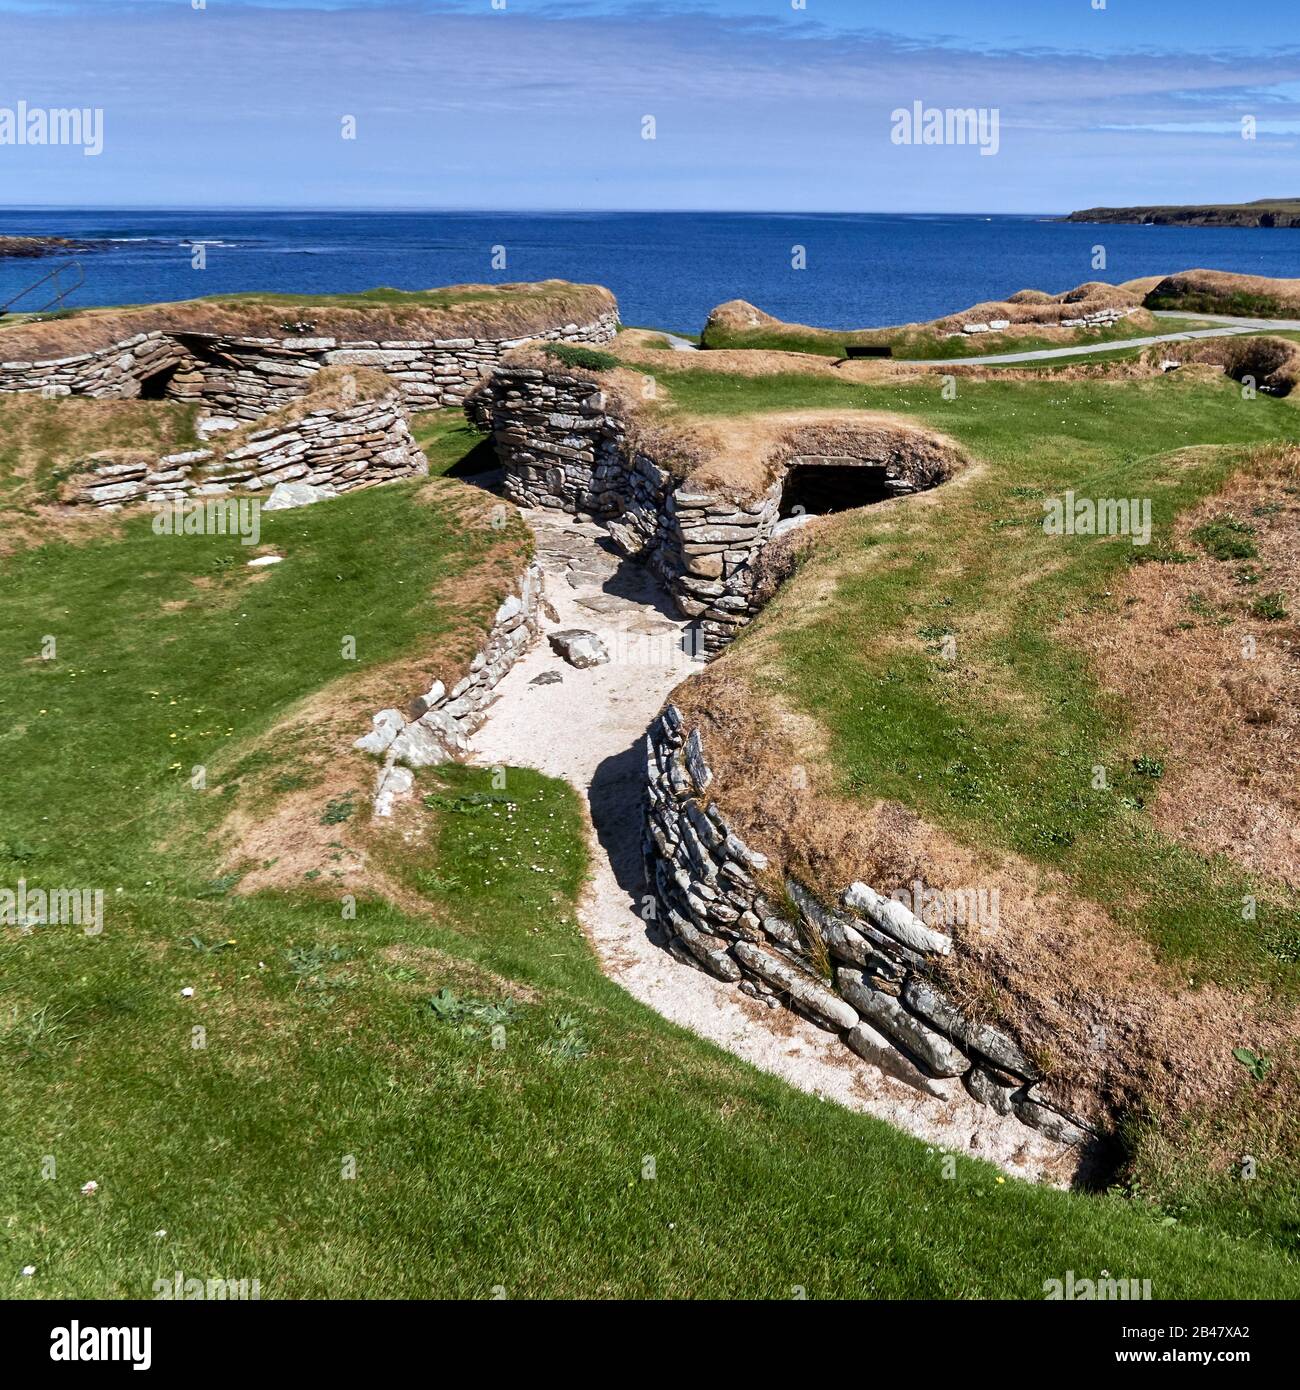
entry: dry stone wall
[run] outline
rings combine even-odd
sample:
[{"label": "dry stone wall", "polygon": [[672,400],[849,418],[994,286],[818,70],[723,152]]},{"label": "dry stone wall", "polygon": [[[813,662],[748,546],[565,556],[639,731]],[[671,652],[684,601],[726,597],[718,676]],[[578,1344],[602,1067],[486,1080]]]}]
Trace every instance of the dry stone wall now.
[{"label": "dry stone wall", "polygon": [[838,1036],[846,1046],[888,1074],[941,1097],[959,1083],[974,1099],[1063,1143],[1082,1144],[1090,1138],[1082,1123],[1052,1107],[1041,1093],[1041,1073],[1010,1036],[967,1018],[935,986],[931,965],[955,949],[953,938],[920,920],[907,906],[859,882],[844,891],[839,910],[828,910],[796,880],[784,882],[786,902],[772,903],[759,880],[770,878],[768,860],[736,835],[708,793],[713,780],[698,729],[688,732],[678,709],[670,703],[648,731],[646,821],[643,848],[669,950],[679,959],[774,1007],[782,1004]]},{"label": "dry stone wall", "polygon": [[[133,336],[106,348],[49,359],[0,361],[0,393],[31,392],[55,396],[74,395],[95,397],[128,398],[139,395],[143,381],[177,367],[185,356],[182,347],[167,335],[151,332]],[[0,352],[5,341],[0,337]]]},{"label": "dry stone wall", "polygon": [[409,430],[400,394],[394,391],[344,408],[323,408],[245,435],[235,448],[185,451],[154,460],[145,457],[123,458],[118,454],[85,461],[90,472],[72,501],[112,510],[136,503],[169,503],[180,499],[222,496],[234,490],[255,493],[285,482],[302,482],[335,493],[399,477],[427,473],[428,463]]},{"label": "dry stone wall", "polygon": [[[1035,325],[1041,327],[1076,327],[1093,328],[1108,327],[1129,317],[1139,311],[1136,307],[1127,308],[1105,307],[1079,316],[1065,316],[1054,322],[1046,321]],[[972,321],[964,323],[961,330],[948,334],[949,337],[1003,331],[1013,326],[1010,319],[996,319],[985,322]]]},{"label": "dry stone wall", "polygon": [[869,469],[881,497],[904,495],[942,480],[931,458],[910,467],[879,453],[879,444],[863,444],[864,456],[792,453],[761,496],[737,499],[678,480],[634,440],[619,406],[593,380],[560,370],[511,363],[497,369],[466,406],[472,421],[490,425],[509,497],[521,506],[555,508],[601,521],[623,553],[647,563],[669,590],[680,612],[695,620],[705,654],[719,652],[762,607],[756,595],[758,556],[772,537],[799,520],[780,516],[787,471],[824,465]]},{"label": "dry stone wall", "polygon": [[603,521],[621,551],[648,564],[669,589],[680,612],[696,620],[705,652],[718,652],[758,610],[752,598],[755,579],[754,561],[779,519],[780,481],[758,499],[737,503],[717,494],[685,487],[645,452],[629,444],[627,425],[596,383],[565,372],[509,365],[496,369],[471,407],[471,418],[490,421],[508,495],[520,506],[554,508]]},{"label": "dry stone wall", "polygon": [[414,698],[405,709],[387,708],[372,716],[372,729],[356,741],[354,746],[381,759],[374,798],[375,815],[389,817],[395,803],[412,793],[415,770],[453,760],[469,752],[469,739],[480,726],[497,697],[496,687],[539,633],[539,611],[544,595],[544,575],[539,565],[532,562],[521,577],[517,594],[508,595],[496,612],[486,644],[471,661],[468,673],[448,690],[441,680],[435,680],[429,689]]},{"label": "dry stone wall", "polygon": [[423,340],[343,340],[332,337],[271,338],[152,332],[138,335],[106,348],[52,359],[0,361],[0,391],[125,398],[156,391],[168,399],[191,401],[238,420],[251,420],[291,402],[306,390],[312,377],[325,366],[365,365],[385,370],[396,382],[410,411],[460,405],[468,393],[504,354],[532,339],[599,344],[613,338],[618,326],[617,311],[609,310],[587,324],[567,323],[520,339],[458,338]]}]

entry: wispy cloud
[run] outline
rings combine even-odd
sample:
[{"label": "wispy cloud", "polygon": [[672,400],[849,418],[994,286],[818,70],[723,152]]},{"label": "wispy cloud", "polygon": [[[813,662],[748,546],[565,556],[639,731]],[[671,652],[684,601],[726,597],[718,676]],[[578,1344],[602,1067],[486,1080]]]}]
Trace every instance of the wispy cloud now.
[{"label": "wispy cloud", "polygon": [[[104,159],[75,165],[58,151],[0,151],[0,196],[14,202],[205,202],[545,206],[877,207],[1050,210],[1131,196],[1134,201],[1255,196],[1270,140],[1288,146],[1300,113],[1300,46],[1273,32],[1267,48],[1209,55],[1166,48],[1126,54],[1054,43],[1020,47],[865,26],[837,8],[822,22],[792,10],[747,14],[735,6],[509,1],[504,11],[483,0],[398,4],[354,0],[210,0],[202,12],[182,3],[0,0],[0,36],[6,55],[0,99],[106,108]],[[996,106],[1003,116],[1002,154],[972,163],[964,151],[891,147],[889,112],[916,99],[933,105]],[[1259,140],[1249,148],[1238,136],[1243,114],[1257,117]],[[339,121],[356,116],[358,140],[342,141]],[[640,138],[645,114],[656,116],[657,140]],[[1177,146],[1176,167],[1162,156]]]}]

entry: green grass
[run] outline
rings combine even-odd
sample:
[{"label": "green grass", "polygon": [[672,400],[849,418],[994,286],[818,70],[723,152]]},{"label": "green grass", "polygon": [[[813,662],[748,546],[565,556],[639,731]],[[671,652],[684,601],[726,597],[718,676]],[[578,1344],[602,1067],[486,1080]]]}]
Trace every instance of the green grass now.
[{"label": "green grass", "polygon": [[700,346],[706,350],[728,350],[733,349],[793,352],[836,358],[845,356],[845,348],[848,343],[858,341],[862,335],[851,332],[840,334],[827,330],[800,330],[796,327],[731,331],[708,326],[700,337]]},{"label": "green grass", "polygon": [[931,334],[904,335],[894,345],[893,357],[901,359],[930,360],[959,360],[965,357],[1027,352],[1119,342],[1149,335],[1149,331],[1124,320],[1105,327],[1069,330],[1055,335],[994,332],[956,337],[936,337]]},{"label": "green grass", "polygon": [[1285,595],[1279,591],[1259,595],[1251,602],[1250,609],[1252,616],[1267,621],[1281,621],[1287,619],[1290,615],[1285,602]]},{"label": "green grass", "polygon": [[1226,514],[1215,518],[1191,531],[1191,538],[1200,545],[1213,557],[1220,560],[1239,560],[1253,558],[1258,554],[1254,540],[1256,528],[1239,518]]},{"label": "green grass", "polygon": [[490,438],[470,425],[459,407],[422,412],[410,417],[412,433],[428,459],[432,475],[443,476],[454,470],[457,474],[494,467],[496,462]]},{"label": "green grass", "polygon": [[1190,314],[1195,313],[1260,318],[1295,319],[1300,313],[1294,305],[1265,294],[1257,294],[1242,290],[1205,293],[1186,291],[1181,293],[1158,295],[1153,291],[1144,302],[1147,309],[1179,311]]},{"label": "green grass", "polygon": [[543,353],[563,365],[591,370],[610,370],[621,365],[619,359],[613,355],[579,345],[563,343],[548,343],[542,348]]},{"label": "green grass", "polygon": [[[1041,1297],[1044,1278],[1100,1272],[1152,1278],[1157,1296],[1282,1297],[1300,1292],[1296,1261],[1276,1247],[1174,1221],[1158,1203],[1068,1195],[1011,1181],[960,1155],[947,1178],[942,1154],[883,1125],[801,1094],[664,1022],[602,976],[574,917],[586,866],[575,794],[526,770],[426,773],[408,837],[375,835],[364,826],[364,796],[321,796],[312,816],[362,841],[410,896],[404,911],[373,895],[344,916],[327,854],[298,891],[242,895],[211,837],[230,809],[257,811],[262,779],[287,792],[303,787],[294,750],[264,737],[288,709],[341,673],[340,635],[356,634],[360,664],[380,663],[462,618],[428,596],[431,584],[478,564],[486,539],[462,527],[449,481],[444,505],[414,506],[415,484],[395,484],[263,520],[263,537],[287,558],[254,585],[237,541],[154,538],[145,518],[128,522],[119,541],[30,549],[4,561],[0,596],[0,882],[105,887],[109,904],[101,937],[58,926],[0,933],[0,1292],[15,1297],[141,1297],[172,1275],[259,1279],[263,1297],[590,1296]],[[56,660],[36,660],[46,633],[59,637]],[[209,766],[208,791],[190,787],[193,764]]]}]

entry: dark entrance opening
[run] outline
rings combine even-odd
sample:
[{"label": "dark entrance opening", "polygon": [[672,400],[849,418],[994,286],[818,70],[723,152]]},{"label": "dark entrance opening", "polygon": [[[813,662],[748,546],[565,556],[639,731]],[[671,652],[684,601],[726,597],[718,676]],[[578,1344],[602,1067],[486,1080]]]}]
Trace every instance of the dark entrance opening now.
[{"label": "dark entrance opening", "polygon": [[780,506],[780,517],[787,517],[801,513],[822,515],[860,507],[885,500],[895,493],[887,487],[885,467],[856,464],[814,464],[793,466],[786,475]]},{"label": "dark entrance opening", "polygon": [[178,364],[174,363],[141,380],[139,398],[143,400],[165,400],[167,390],[178,368]]}]

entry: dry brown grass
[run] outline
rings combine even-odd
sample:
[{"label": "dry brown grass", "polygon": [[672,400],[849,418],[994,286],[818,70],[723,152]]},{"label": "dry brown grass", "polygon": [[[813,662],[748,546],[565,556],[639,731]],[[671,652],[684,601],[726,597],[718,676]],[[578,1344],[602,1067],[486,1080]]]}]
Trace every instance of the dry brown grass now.
[{"label": "dry brown grass", "polygon": [[193,408],[169,403],[68,398],[46,399],[33,394],[0,394],[0,502],[3,506],[3,523],[0,527],[0,555],[55,539],[73,542],[105,535],[115,523],[107,516],[90,514],[90,509],[60,507],[56,502],[67,479],[78,473],[84,460],[94,454],[143,457],[151,461],[168,452],[193,446]]},{"label": "dry brown grass", "polygon": [[182,301],[164,304],[84,310],[69,318],[17,323],[0,330],[0,357],[7,361],[71,355],[104,348],[139,333],[152,331],[285,338],[284,322],[312,320],[312,335],[362,341],[389,338],[521,337],[568,322],[586,323],[616,306],[612,294],[602,287],[552,280],[528,284],[450,286],[433,293],[472,297],[445,307],[430,307],[417,301],[373,302],[361,307],[325,302],[280,303],[253,298]]},{"label": "dry brown grass", "polygon": [[1120,283],[1118,288],[1136,297],[1141,301],[1166,277],[1155,275],[1143,277],[1139,277]]},{"label": "dry brown grass", "polygon": [[879,412],[824,409],[770,412],[725,418],[677,416],[661,427],[677,439],[677,453],[692,460],[685,480],[693,486],[746,497],[761,495],[795,455],[846,455],[893,463],[920,487],[930,487],[952,475],[966,463],[966,455],[953,439],[901,417]]},{"label": "dry brown grass", "polygon": [[[1066,636],[1092,653],[1100,679],[1112,698],[1131,712],[1146,743],[1167,749],[1166,768],[1152,812],[1160,829],[1205,854],[1224,853],[1262,876],[1300,889],[1300,451],[1271,449],[1259,452],[1222,492],[1179,519],[1172,544],[1197,558],[1187,563],[1133,566],[1116,589],[1111,609],[1074,620]],[[1236,564],[1211,558],[1189,537],[1198,526],[1227,512],[1255,526],[1258,558]],[[1291,617],[1275,622],[1252,617],[1249,606],[1256,595],[1281,592]],[[1257,583],[1243,584],[1237,576],[1244,567],[1258,575]]]},{"label": "dry brown grass", "polygon": [[1160,361],[1168,360],[1197,365],[1218,365],[1225,374],[1238,381],[1251,380],[1259,389],[1281,396],[1289,395],[1300,380],[1300,346],[1289,340],[1267,335],[1253,335],[1237,337],[1196,340],[1191,342],[1162,344],[1148,349],[1141,361],[1157,368]]},{"label": "dry brown grass", "polygon": [[[674,352],[646,347],[645,340],[655,335],[648,333],[636,333],[624,330],[611,344],[603,345],[600,350],[612,354],[629,366],[644,367],[659,380],[679,372],[700,371],[750,377],[793,374],[834,378],[838,373],[836,359],[802,352],[755,349],[711,349],[706,352]],[[888,358],[875,363],[864,359],[859,365],[877,365],[888,369]]]},{"label": "dry brown grass", "polygon": [[[1008,320],[1014,329],[1029,327],[1041,328],[1058,327],[1064,318],[1077,318],[1106,309],[1126,309],[1141,310],[1141,297],[1125,287],[1099,282],[1088,282],[1063,293],[1052,295],[1039,291],[1023,290],[1003,301],[986,301],[960,312],[944,316],[925,326],[940,332],[960,331],[963,324]],[[1135,328],[1152,323],[1150,315],[1140,312],[1130,316]]]}]

